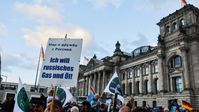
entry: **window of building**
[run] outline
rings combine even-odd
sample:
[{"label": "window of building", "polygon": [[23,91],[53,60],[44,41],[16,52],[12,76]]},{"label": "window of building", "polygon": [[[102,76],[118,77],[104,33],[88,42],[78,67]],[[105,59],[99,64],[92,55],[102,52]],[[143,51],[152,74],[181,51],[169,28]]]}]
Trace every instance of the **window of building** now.
[{"label": "window of building", "polygon": [[133,76],[133,71],[129,71],[131,72],[128,72],[128,77],[130,80]]},{"label": "window of building", "polygon": [[182,65],[181,57],[177,55],[173,57],[170,61],[170,68],[180,68]]},{"label": "window of building", "polygon": [[158,72],[158,64],[157,63],[153,63],[151,66],[151,68],[152,66],[151,71],[153,74]]},{"label": "window of building", "polygon": [[155,78],[154,81],[154,94],[157,94],[158,92],[158,78]]},{"label": "window of building", "polygon": [[129,95],[133,94],[132,93],[132,83],[130,81],[129,86]]},{"label": "window of building", "polygon": [[136,93],[137,95],[140,94],[139,89],[139,81],[137,81],[136,84]]},{"label": "window of building", "polygon": [[144,46],[143,48],[142,46],[141,52],[144,53],[148,52],[150,48],[148,47],[150,46]]},{"label": "window of building", "polygon": [[137,101],[134,101],[134,104],[136,108],[137,106]]},{"label": "window of building", "polygon": [[143,75],[148,75],[149,73],[149,67],[145,65],[144,67],[143,65],[142,71]]},{"label": "window of building", "polygon": [[168,33],[170,32],[170,26],[166,26],[165,32]]},{"label": "window of building", "polygon": [[125,84],[122,84],[122,93],[126,94],[125,93]]},{"label": "window of building", "polygon": [[144,93],[147,94],[148,94],[148,80],[145,80],[144,85]]},{"label": "window of building", "polygon": [[176,30],[177,28],[177,23],[175,21],[172,25],[172,31]]},{"label": "window of building", "polygon": [[174,82],[174,86],[175,92],[182,92],[183,90],[183,88],[182,77],[175,77],[173,78]]},{"label": "window of building", "polygon": [[140,49],[136,49],[134,52],[134,56],[138,56],[140,53]]},{"label": "window of building", "polygon": [[39,88],[39,92],[42,93],[43,93],[45,89],[43,88]]},{"label": "window of building", "polygon": [[142,107],[146,107],[146,101],[143,101],[142,106]]},{"label": "window of building", "polygon": [[34,92],[35,91],[35,87],[31,87],[30,90],[30,92]]},{"label": "window of building", "polygon": [[125,73],[123,73],[122,76],[122,80],[125,80]]},{"label": "window of building", "polygon": [[157,107],[157,103],[158,102],[154,101],[151,103],[153,104],[153,108],[156,107]]},{"label": "window of building", "polygon": [[185,20],[183,19],[180,20],[180,25],[183,26],[185,25]]},{"label": "window of building", "polygon": [[140,75],[140,69],[138,68],[137,67],[134,71],[135,77],[141,76]]}]

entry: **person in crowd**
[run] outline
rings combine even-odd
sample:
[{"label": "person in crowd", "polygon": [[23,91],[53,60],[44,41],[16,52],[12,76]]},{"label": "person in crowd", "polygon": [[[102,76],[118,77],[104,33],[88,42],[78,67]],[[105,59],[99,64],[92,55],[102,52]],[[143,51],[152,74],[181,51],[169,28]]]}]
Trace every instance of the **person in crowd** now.
[{"label": "person in crowd", "polygon": [[131,112],[131,109],[127,106],[122,106],[124,107],[120,108],[119,112]]},{"label": "person in crowd", "polygon": [[2,112],[13,112],[15,102],[14,97],[15,96],[6,96],[6,100],[5,101],[2,105]]},{"label": "person in crowd", "polygon": [[79,112],[79,108],[77,106],[73,106],[70,110],[70,112]]},{"label": "person in crowd", "polygon": [[95,112],[98,112],[99,110],[100,104],[99,99],[99,95],[97,94],[96,93],[92,101],[91,102],[91,106]]},{"label": "person in crowd", "polygon": [[105,103],[101,103],[103,104],[100,104],[99,112],[107,112],[107,107]]},{"label": "person in crowd", "polygon": [[63,112],[62,109],[62,105],[60,101],[56,99],[54,99],[54,101],[53,108],[50,107],[52,107],[52,100],[51,100],[48,102],[46,103],[48,103],[46,108],[44,112],[51,112],[51,109],[54,109],[53,110],[53,112]]},{"label": "person in crowd", "polygon": [[91,104],[87,101],[83,101],[82,104],[81,111],[79,112],[96,112],[98,111],[93,111],[91,107]]},{"label": "person in crowd", "polygon": [[44,112],[46,104],[42,99],[38,98],[32,98],[30,102],[31,103],[30,110],[32,112]]}]

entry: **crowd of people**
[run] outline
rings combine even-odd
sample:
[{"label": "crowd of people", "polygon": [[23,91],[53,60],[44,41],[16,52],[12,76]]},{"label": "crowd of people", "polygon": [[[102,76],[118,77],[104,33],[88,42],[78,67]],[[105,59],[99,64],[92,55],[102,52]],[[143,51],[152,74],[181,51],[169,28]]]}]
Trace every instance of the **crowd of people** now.
[{"label": "crowd of people", "polygon": [[[67,102],[63,107],[63,105],[59,99],[54,98],[54,101],[52,97],[53,96],[51,96],[47,98],[42,95],[41,96],[40,98],[32,98],[30,101],[30,105],[29,112],[189,112],[187,110],[183,110],[179,108],[176,108],[176,110],[170,110],[167,108],[163,108],[159,107],[158,109],[149,107],[150,106],[137,107],[134,105],[134,101],[131,100],[124,105],[120,105],[122,104],[118,102],[118,106],[117,104],[115,109],[114,107],[115,110],[113,111],[113,103],[111,98],[108,98],[104,96],[101,97],[97,94],[96,93],[93,99],[94,100],[88,101],[86,100],[80,103],[74,102]],[[1,112],[13,112],[14,104],[15,103],[14,98],[10,98],[8,97],[2,105],[2,108]],[[111,103],[107,103],[107,101],[110,101],[111,99]]]}]

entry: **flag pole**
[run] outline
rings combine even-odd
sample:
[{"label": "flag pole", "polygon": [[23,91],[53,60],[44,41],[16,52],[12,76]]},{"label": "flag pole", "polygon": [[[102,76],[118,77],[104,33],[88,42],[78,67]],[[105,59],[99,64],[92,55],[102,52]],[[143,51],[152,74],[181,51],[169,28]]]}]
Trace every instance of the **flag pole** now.
[{"label": "flag pole", "polygon": [[56,92],[57,86],[54,87],[53,85],[53,96],[51,106],[50,112],[54,112],[54,103]]},{"label": "flag pole", "polygon": [[[38,58],[37,68],[35,80],[34,90],[36,93],[36,86],[38,75],[39,68],[40,64],[41,52],[42,52],[40,47],[39,60]],[[38,89],[37,90],[38,92]]]},{"label": "flag pole", "polygon": [[118,93],[116,91],[115,94],[113,107],[113,112],[116,112],[116,108],[117,102]]}]

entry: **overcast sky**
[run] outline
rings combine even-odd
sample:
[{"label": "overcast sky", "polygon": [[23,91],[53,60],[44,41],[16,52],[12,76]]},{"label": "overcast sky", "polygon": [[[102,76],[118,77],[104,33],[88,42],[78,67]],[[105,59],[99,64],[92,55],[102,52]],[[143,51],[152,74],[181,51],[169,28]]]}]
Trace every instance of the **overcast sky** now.
[{"label": "overcast sky", "polygon": [[[2,59],[2,75],[7,76],[7,80],[10,82],[18,82],[18,77],[20,76],[23,82],[30,84],[34,84],[37,64],[41,44],[45,49],[48,38],[63,38],[67,32],[69,38],[83,38],[83,47],[81,57],[81,63],[83,63],[83,57],[92,58],[95,53],[98,59],[100,59],[106,56],[111,56],[115,48],[115,44],[118,40],[121,44],[121,49],[129,53],[138,47],[145,45],[150,45],[155,46],[157,43],[157,37],[159,33],[159,29],[156,24],[161,19],[171,13],[181,8],[181,0],[0,0],[0,48]],[[187,0],[187,2],[196,6],[199,7],[199,0]],[[4,82],[6,78],[3,76]]]}]

